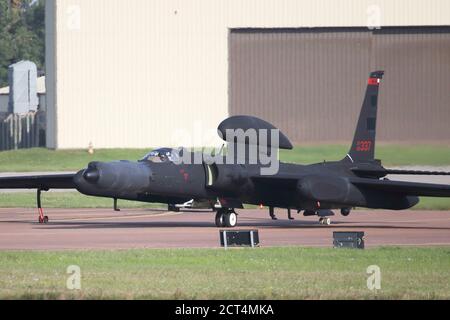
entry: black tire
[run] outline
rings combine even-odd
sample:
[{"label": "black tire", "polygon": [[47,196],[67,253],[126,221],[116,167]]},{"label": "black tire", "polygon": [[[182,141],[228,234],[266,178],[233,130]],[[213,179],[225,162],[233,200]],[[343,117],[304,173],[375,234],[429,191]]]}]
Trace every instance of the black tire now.
[{"label": "black tire", "polygon": [[218,210],[215,217],[215,223],[218,228],[225,227],[224,218],[224,212],[223,214],[222,210]]},{"label": "black tire", "polygon": [[351,210],[351,208],[342,208],[341,211],[341,215],[344,216],[348,216],[350,214]]},{"label": "black tire", "polygon": [[168,211],[175,212],[179,212],[180,210],[181,209],[172,204],[169,204],[168,207]]},{"label": "black tire", "polygon": [[231,211],[224,215],[224,219],[225,227],[232,228],[236,226],[237,224],[237,214],[233,211]]},{"label": "black tire", "polygon": [[43,224],[44,222],[45,224],[48,223],[49,219],[48,216],[44,216]]}]

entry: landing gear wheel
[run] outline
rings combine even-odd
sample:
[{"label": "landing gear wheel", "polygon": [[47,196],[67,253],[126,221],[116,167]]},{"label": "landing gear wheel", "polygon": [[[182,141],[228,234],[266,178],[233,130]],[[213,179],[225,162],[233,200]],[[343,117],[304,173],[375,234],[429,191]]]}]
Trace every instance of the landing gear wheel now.
[{"label": "landing gear wheel", "polygon": [[222,228],[220,227],[225,227],[224,216],[224,212],[223,214],[222,210],[218,210],[215,217],[215,223],[217,227]]},{"label": "landing gear wheel", "polygon": [[43,216],[45,217],[40,217],[39,216],[38,221],[40,224],[44,223],[44,224],[48,223],[49,219],[48,216]]},{"label": "landing gear wheel", "polygon": [[233,211],[227,213],[223,216],[224,218],[225,227],[231,228],[236,226],[237,224],[237,214]]},{"label": "landing gear wheel", "polygon": [[45,223],[44,224],[48,223],[49,219],[48,216],[44,216],[44,213],[41,204],[41,191],[42,191],[39,187],[37,190],[37,205],[39,216],[38,220],[39,224]]},{"label": "landing gear wheel", "polygon": [[320,217],[322,218],[319,218],[319,224],[323,224],[323,222],[324,218]]},{"label": "landing gear wheel", "polygon": [[168,211],[175,212],[180,212],[180,208],[177,207],[173,204],[168,204]]}]

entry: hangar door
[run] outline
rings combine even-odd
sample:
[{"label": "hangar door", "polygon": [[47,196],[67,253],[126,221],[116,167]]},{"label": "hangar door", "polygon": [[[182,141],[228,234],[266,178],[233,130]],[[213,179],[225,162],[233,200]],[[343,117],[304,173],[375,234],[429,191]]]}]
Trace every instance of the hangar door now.
[{"label": "hangar door", "polygon": [[244,114],[255,115],[271,122],[282,129],[294,143],[338,141],[350,143],[355,127],[365,90],[367,77],[371,70],[385,70],[385,78],[380,89],[377,135],[379,141],[450,141],[450,28],[415,27],[411,28],[385,28],[373,31],[363,28],[266,29],[232,29],[229,36],[229,115]]}]

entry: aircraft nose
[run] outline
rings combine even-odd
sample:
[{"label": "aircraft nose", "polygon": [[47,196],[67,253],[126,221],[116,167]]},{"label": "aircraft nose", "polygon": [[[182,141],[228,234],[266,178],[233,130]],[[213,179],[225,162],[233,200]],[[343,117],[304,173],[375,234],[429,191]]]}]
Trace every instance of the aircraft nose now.
[{"label": "aircraft nose", "polygon": [[88,167],[84,170],[83,175],[84,179],[89,182],[93,183],[98,181],[100,176],[100,173],[96,163],[89,163]]}]

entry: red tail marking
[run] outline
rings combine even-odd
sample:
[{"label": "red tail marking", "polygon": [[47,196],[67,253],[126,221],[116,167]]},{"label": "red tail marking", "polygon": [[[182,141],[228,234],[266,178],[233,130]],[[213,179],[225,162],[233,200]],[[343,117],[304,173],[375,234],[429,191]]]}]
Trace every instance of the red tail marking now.
[{"label": "red tail marking", "polygon": [[367,152],[371,150],[372,142],[373,141],[367,140],[360,140],[362,141],[357,141],[356,150],[356,151]]},{"label": "red tail marking", "polygon": [[368,85],[379,85],[380,79],[376,78],[369,78],[368,81]]}]

